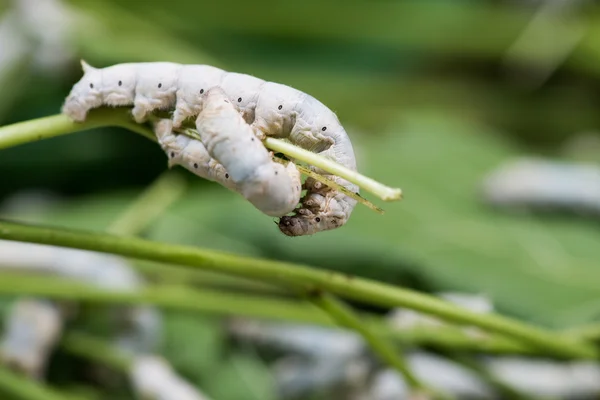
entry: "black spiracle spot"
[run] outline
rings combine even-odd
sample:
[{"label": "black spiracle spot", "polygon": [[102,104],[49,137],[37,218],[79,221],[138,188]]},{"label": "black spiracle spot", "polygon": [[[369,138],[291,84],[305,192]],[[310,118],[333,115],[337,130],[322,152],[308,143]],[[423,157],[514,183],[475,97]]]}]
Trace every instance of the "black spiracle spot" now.
[{"label": "black spiracle spot", "polygon": [[200,89],[199,93],[202,94],[204,93],[204,89]]},{"label": "black spiracle spot", "polygon": [[229,175],[227,172],[225,175],[226,179],[230,178],[229,177]]},{"label": "black spiracle spot", "polygon": [[118,82],[118,86],[122,86],[122,82],[120,79]]},{"label": "black spiracle spot", "polygon": [[236,100],[239,102],[243,101],[242,100],[242,98],[240,97]]},{"label": "black spiracle spot", "polygon": [[282,110],[283,106],[281,105],[279,105],[278,108],[278,110]]},{"label": "black spiracle spot", "polygon": [[278,171],[275,171],[275,175],[278,175]]},{"label": "black spiracle spot", "polygon": [[171,158],[174,158],[175,157],[175,153],[173,152],[170,153]]},{"label": "black spiracle spot", "polygon": [[326,131],[327,127],[323,126],[325,127],[321,127],[323,128],[320,130],[325,131]]},{"label": "black spiracle spot", "polygon": [[158,88],[161,88],[162,87],[162,83],[158,83]]},{"label": "black spiracle spot", "polygon": [[198,168],[198,164],[196,163],[193,164],[194,168],[198,169],[196,168]]},{"label": "black spiracle spot", "polygon": [[315,220],[317,223],[321,221],[321,218],[320,217],[316,217]]},{"label": "black spiracle spot", "polygon": [[90,82],[89,87],[93,89],[94,87],[93,83],[91,83]]}]

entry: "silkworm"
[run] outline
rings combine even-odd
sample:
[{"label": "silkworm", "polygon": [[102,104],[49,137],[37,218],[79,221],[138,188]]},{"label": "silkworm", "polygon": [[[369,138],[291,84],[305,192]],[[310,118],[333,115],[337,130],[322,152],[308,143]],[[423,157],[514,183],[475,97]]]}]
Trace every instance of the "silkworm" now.
[{"label": "silkworm", "polygon": [[43,376],[45,367],[50,354],[61,335],[63,326],[63,319],[62,312],[58,306],[48,301],[27,298],[23,298],[16,301],[13,305],[7,319],[0,349],[0,357],[4,364],[19,371],[33,378],[39,379]]},{"label": "silkworm", "polygon": [[[102,106],[133,106],[133,114],[136,121],[143,122],[149,114],[157,110],[173,110],[173,128],[179,128],[186,120],[198,116],[206,106],[208,93],[214,88],[221,88],[230,102],[259,139],[269,136],[287,138],[294,144],[327,157],[351,169],[356,170],[355,156],[351,142],[335,113],[315,98],[289,86],[266,81],[249,75],[224,71],[214,67],[199,65],[181,65],[170,63],[124,63],[100,69],[81,61],[84,75],[74,86],[63,106],[63,112],[76,121],[84,121],[89,110]],[[290,216],[281,216],[279,223],[280,230],[288,236],[308,235],[342,226],[348,221],[357,201],[312,179],[308,179],[304,186],[308,193],[301,199],[301,207]],[[325,174],[329,178],[353,192],[358,192],[358,187],[341,178]],[[325,173],[315,168],[316,172]]]}]

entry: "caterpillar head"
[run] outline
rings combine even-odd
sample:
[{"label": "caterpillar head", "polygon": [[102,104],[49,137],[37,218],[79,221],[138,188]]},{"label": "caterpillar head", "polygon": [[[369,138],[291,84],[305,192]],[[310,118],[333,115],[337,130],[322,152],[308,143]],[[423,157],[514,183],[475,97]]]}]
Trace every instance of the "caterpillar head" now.
[{"label": "caterpillar head", "polygon": [[[356,204],[356,200],[326,186],[312,178],[309,177],[303,186],[307,189],[307,194],[302,200],[302,207],[296,211],[295,215],[282,217],[279,222],[279,227],[282,232],[288,236],[296,236],[311,235],[323,231],[337,228],[345,224],[349,218]],[[338,179],[333,179],[342,185],[345,181]],[[350,190],[356,191],[358,188],[351,186]]]},{"label": "caterpillar head", "polygon": [[119,64],[102,69],[102,90],[104,103],[109,106],[125,106],[133,104],[135,93],[137,70],[133,64]]},{"label": "caterpillar head", "polygon": [[264,213],[269,216],[280,217],[293,211],[299,203],[302,187],[300,173],[294,164],[290,162],[285,166],[278,163],[271,163],[258,168],[253,178],[242,184],[242,192],[243,196]]},{"label": "caterpillar head", "polygon": [[82,77],[73,87],[62,108],[62,112],[74,120],[80,122],[84,121],[89,110],[101,106],[103,102],[102,91],[102,69],[95,68],[88,64],[83,60],[81,60],[81,65],[84,73]]},{"label": "caterpillar head", "polygon": [[268,136],[286,136],[290,133],[295,122],[296,111],[298,104],[302,101],[303,93],[295,89],[288,86],[270,82],[266,82],[262,88],[255,112],[255,119],[253,125]]},{"label": "caterpillar head", "polygon": [[322,194],[313,193],[308,195],[304,200],[301,208],[297,210],[295,215],[281,217],[278,225],[281,232],[288,236],[300,236],[311,235],[319,232],[337,228],[345,224],[348,218],[347,214],[344,211],[344,206],[335,198],[331,198]]}]

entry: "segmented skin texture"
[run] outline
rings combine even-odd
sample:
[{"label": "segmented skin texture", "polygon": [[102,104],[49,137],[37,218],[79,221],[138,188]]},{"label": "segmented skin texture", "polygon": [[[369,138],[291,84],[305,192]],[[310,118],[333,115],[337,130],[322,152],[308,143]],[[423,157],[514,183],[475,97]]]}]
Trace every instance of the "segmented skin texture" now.
[{"label": "segmented skin texture", "polygon": [[[219,88],[237,112],[250,127],[256,138],[261,140],[268,136],[289,139],[291,143],[327,157],[351,169],[356,171],[356,160],[351,142],[335,113],[314,97],[288,86],[263,80],[249,75],[229,72],[207,65],[184,65],[161,62],[119,64],[104,68],[95,68],[82,61],[83,77],[74,86],[63,106],[63,112],[76,121],[84,121],[89,110],[103,106],[133,106],[132,114],[137,122],[144,122],[151,113],[158,110],[173,110],[172,126],[179,129],[186,120],[196,119],[196,125],[209,130],[206,120],[197,120],[207,105],[208,95],[212,88]],[[306,195],[300,200],[301,206],[288,216],[280,214],[279,229],[288,236],[308,235],[342,226],[347,222],[356,204],[355,200],[310,178],[305,183]],[[210,157],[215,159],[236,179],[244,179],[236,175],[230,166],[242,166],[237,157],[229,167],[218,158],[228,158],[224,153],[217,157],[214,153],[220,146],[205,145]],[[354,192],[358,192],[358,186],[314,168],[312,169]],[[266,197],[249,188],[239,189],[241,193],[247,190],[244,197],[264,201]],[[248,159],[264,157],[260,151]],[[216,176],[222,172],[205,172],[207,176]],[[184,157],[187,153],[183,149],[177,155]],[[189,169],[186,162],[180,164]]]},{"label": "segmented skin texture", "polygon": [[293,162],[285,165],[273,161],[272,156],[255,136],[252,130],[235,107],[229,100],[221,88],[217,87],[209,90],[204,108],[197,117],[196,125],[202,141],[195,140],[185,136],[173,134],[171,121],[167,119],[159,121],[156,125],[156,134],[163,148],[170,158],[170,163],[180,164],[190,171],[206,179],[218,182],[224,186],[241,194],[258,209],[269,216],[280,217],[293,211],[300,201],[301,187],[301,175]]}]

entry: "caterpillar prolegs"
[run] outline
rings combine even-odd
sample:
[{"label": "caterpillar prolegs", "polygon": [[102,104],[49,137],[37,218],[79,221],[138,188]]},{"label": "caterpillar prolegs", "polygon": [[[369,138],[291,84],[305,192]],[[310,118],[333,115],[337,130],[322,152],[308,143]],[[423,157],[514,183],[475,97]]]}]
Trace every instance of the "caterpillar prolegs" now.
[{"label": "caterpillar prolegs", "polygon": [[[213,144],[205,144],[204,151],[232,176],[233,183],[222,180],[218,181],[226,186],[240,191],[238,181],[250,181],[250,171],[242,165],[262,165],[257,174],[264,180],[267,173],[273,173],[277,170],[264,159],[265,149],[253,151],[257,143],[242,153],[249,159],[243,164],[240,157],[227,152],[219,143],[221,138],[227,136],[229,145],[238,138],[250,138],[246,133],[234,133],[233,124],[238,124],[243,131],[249,131],[240,121],[245,121],[257,140],[269,136],[289,139],[291,143],[328,157],[348,168],[356,170],[355,156],[350,139],[334,113],[314,97],[288,86],[263,80],[249,75],[228,72],[206,65],[184,65],[163,62],[119,64],[104,68],[95,68],[82,61],[84,75],[74,86],[63,107],[63,112],[76,121],[83,121],[90,109],[105,106],[133,106],[132,114],[138,123],[146,121],[149,115],[158,110],[173,110],[172,127],[177,128],[191,118],[196,118],[196,125],[205,123],[199,116],[207,106],[209,93],[217,87],[242,118],[231,120],[229,135],[207,134],[214,127],[202,126],[207,140],[215,140]],[[308,192],[301,200],[301,207],[291,216],[282,216],[279,224],[280,230],[288,236],[306,235],[339,227],[345,224],[356,204],[356,200],[309,178],[304,186]],[[193,152],[203,152],[198,145],[184,139],[171,138],[167,132],[161,132],[164,147],[169,144],[178,149],[181,159],[170,160],[171,164],[179,162],[188,169]],[[247,187],[247,194],[259,202],[265,202],[268,209],[277,204],[277,199],[270,205],[265,193],[251,193],[254,189]],[[222,171],[194,168],[193,173],[204,173],[208,178],[222,176]],[[358,192],[357,186],[333,176],[327,176],[351,191]],[[274,206],[272,214],[283,215]],[[287,189],[293,192],[296,186],[286,185]],[[206,154],[202,153],[199,159],[206,161]],[[283,187],[273,193],[282,194]],[[217,123],[214,117],[211,123]],[[187,145],[193,146],[187,151]],[[214,152],[221,152],[219,157]]]}]

